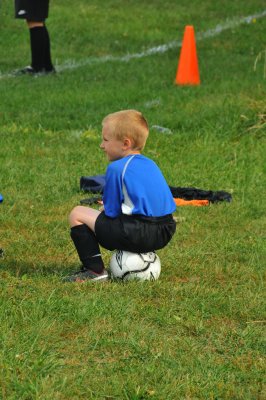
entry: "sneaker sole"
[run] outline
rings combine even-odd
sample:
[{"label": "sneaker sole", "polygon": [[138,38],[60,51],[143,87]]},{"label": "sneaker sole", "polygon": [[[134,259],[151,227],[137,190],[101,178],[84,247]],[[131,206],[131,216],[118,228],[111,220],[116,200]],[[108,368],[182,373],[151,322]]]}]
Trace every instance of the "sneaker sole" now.
[{"label": "sneaker sole", "polygon": [[104,282],[110,280],[109,277],[110,276],[99,276],[99,277],[83,279],[82,278],[70,279],[66,278],[62,281],[67,283],[70,282],[76,283],[75,282],[79,283],[92,282]]}]

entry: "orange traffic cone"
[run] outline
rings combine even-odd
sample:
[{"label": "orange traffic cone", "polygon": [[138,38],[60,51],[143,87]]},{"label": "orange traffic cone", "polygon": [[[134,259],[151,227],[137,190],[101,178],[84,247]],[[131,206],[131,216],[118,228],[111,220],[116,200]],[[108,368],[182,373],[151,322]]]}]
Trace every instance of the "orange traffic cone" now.
[{"label": "orange traffic cone", "polygon": [[186,26],[185,29],[182,45],[176,77],[175,82],[178,85],[199,85],[200,81],[197,56],[196,49],[196,44],[195,39],[194,30],[193,26]]}]

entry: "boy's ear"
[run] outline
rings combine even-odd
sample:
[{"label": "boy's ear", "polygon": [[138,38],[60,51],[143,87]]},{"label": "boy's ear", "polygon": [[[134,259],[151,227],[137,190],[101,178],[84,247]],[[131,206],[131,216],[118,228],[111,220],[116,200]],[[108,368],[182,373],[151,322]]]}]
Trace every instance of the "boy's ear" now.
[{"label": "boy's ear", "polygon": [[132,147],[132,143],[131,139],[126,137],[125,139],[124,137],[124,144],[123,142],[125,149],[128,149]]}]

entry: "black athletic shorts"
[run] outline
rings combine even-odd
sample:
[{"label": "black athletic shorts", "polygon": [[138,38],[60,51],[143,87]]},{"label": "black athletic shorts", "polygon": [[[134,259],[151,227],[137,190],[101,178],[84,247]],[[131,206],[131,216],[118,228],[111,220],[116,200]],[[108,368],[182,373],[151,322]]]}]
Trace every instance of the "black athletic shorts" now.
[{"label": "black athletic shorts", "polygon": [[101,246],[109,250],[123,250],[138,253],[144,253],[156,250],[165,247],[175,233],[176,224],[171,214],[161,217],[147,217],[139,215],[124,215],[114,218],[107,217],[103,211],[96,220],[95,227],[95,233],[98,241]]},{"label": "black athletic shorts", "polygon": [[29,21],[38,22],[42,22],[48,17],[49,5],[49,0],[15,0],[15,17],[18,18],[25,19]]}]

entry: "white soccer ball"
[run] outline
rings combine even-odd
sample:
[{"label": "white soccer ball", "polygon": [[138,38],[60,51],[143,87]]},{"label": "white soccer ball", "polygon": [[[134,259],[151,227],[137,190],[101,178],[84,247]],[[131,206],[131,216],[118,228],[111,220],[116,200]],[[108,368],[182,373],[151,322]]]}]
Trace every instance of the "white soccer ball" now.
[{"label": "white soccer ball", "polygon": [[158,279],[161,271],[161,265],[159,257],[155,252],[141,253],[134,253],[126,251],[118,250],[113,253],[110,263],[111,278],[124,281],[139,280],[148,280],[153,281]]}]

